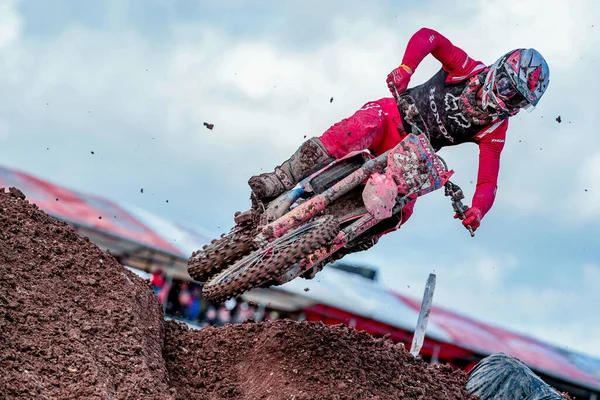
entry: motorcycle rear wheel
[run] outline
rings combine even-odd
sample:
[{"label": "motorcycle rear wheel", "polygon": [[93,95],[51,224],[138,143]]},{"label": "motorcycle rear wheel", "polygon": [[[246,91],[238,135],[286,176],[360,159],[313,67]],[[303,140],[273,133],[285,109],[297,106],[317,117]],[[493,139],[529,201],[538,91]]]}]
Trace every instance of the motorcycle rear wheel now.
[{"label": "motorcycle rear wheel", "polygon": [[328,244],[339,233],[340,227],[336,218],[327,215],[318,218],[291,231],[271,242],[262,248],[253,252],[228,268],[209,279],[203,286],[202,293],[206,300],[215,304],[220,303],[237,296],[251,289],[262,285],[281,276],[312,253]]}]

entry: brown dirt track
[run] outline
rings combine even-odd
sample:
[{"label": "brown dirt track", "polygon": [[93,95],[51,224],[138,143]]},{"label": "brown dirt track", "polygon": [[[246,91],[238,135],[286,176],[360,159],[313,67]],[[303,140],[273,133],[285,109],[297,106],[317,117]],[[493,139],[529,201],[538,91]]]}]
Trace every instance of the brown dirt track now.
[{"label": "brown dirt track", "polygon": [[441,366],[433,366],[414,358],[401,346],[343,326],[328,326],[318,323],[283,321],[241,324],[193,331],[178,323],[164,321],[161,308],[148,283],[126,270],[110,255],[76,234],[69,226],[50,217],[26,200],[21,192],[12,188],[9,194],[0,189],[0,399],[222,399],[472,399],[464,389],[466,374]]}]

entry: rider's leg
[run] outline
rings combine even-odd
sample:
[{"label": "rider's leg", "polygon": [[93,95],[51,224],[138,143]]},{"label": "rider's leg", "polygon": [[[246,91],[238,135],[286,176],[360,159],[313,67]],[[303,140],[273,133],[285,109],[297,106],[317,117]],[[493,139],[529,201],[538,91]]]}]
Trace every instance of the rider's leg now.
[{"label": "rider's leg", "polygon": [[336,159],[342,158],[350,152],[367,149],[377,135],[384,131],[384,116],[380,106],[376,102],[368,103],[350,117],[342,120],[331,127],[319,137],[314,137],[304,142],[291,158],[285,161],[272,172],[266,173],[251,177],[248,183],[255,195],[262,201],[273,198],[292,188],[301,180]]},{"label": "rider's leg", "polygon": [[554,389],[543,381],[536,375],[524,364],[520,361],[506,354],[498,352],[491,355],[482,360],[470,371],[468,382],[466,388],[471,393],[480,396],[481,400],[504,399],[552,400],[563,400],[563,397]]},{"label": "rider's leg", "polygon": [[382,140],[386,132],[386,114],[379,101],[373,101],[365,104],[350,117],[343,119],[332,126],[321,135],[320,138],[324,146],[332,155],[338,159],[343,157],[351,152],[369,149],[373,143]]},{"label": "rider's leg", "polygon": [[248,183],[254,193],[260,200],[264,200],[275,197],[287,190],[291,189],[301,180],[334,160],[334,159],[324,147],[319,138],[311,138],[302,144],[291,157],[275,168],[273,172],[261,174],[250,178]]}]

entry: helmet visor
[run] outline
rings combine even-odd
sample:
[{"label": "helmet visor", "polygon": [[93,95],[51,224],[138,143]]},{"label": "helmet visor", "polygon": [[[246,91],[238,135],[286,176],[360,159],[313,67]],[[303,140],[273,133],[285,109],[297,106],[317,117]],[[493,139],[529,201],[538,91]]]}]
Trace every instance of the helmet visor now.
[{"label": "helmet visor", "polygon": [[496,81],[496,93],[503,101],[507,107],[514,110],[516,109],[525,108],[530,112],[534,107],[519,91],[515,86],[509,77],[505,74],[501,74]]},{"label": "helmet visor", "polygon": [[498,95],[505,100],[507,100],[514,96],[518,94],[519,92],[512,82],[509,77],[502,73],[503,76],[499,76],[496,82],[496,90]]}]

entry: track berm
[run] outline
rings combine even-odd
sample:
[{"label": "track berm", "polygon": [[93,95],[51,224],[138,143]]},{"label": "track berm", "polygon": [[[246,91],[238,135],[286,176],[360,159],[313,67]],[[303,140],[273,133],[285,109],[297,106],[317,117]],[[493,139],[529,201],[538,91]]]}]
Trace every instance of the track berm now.
[{"label": "track berm", "polygon": [[18,189],[12,188],[7,191],[0,189],[0,399],[11,399],[348,399],[473,399],[464,389],[468,376],[445,366],[432,366],[411,356],[404,348],[387,339],[376,339],[365,333],[343,326],[328,326],[320,323],[283,320],[258,323],[250,321],[242,324],[192,330],[177,322],[163,320],[162,309],[149,284],[120,265],[110,253],[101,250],[87,239],[78,236],[70,226],[51,217],[26,200]]}]

